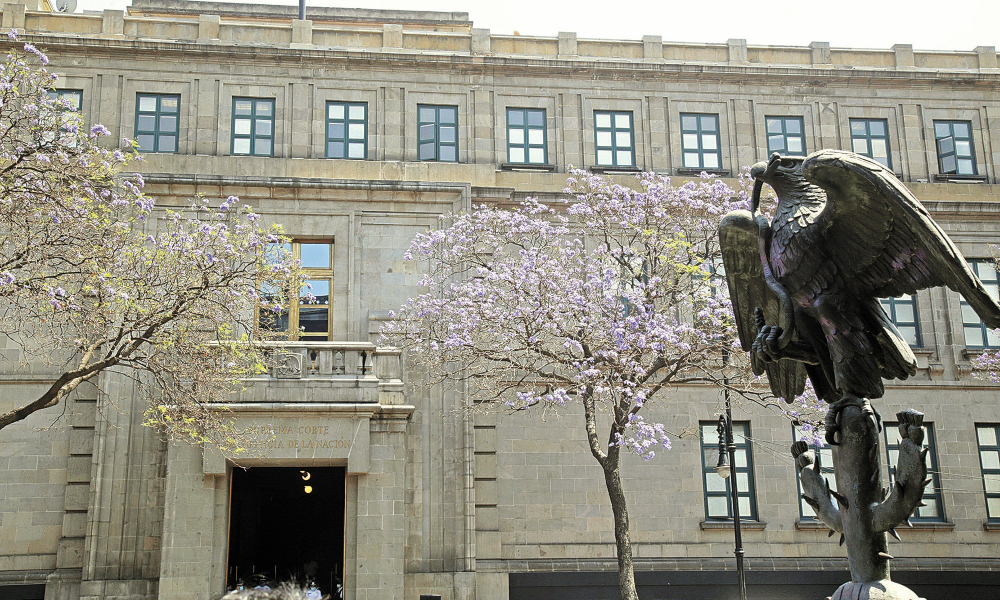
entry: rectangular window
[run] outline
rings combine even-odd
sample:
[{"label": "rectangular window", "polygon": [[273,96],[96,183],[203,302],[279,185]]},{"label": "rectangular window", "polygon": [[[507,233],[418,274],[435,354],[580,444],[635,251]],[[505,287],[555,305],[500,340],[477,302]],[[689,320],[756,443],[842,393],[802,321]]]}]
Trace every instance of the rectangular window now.
[{"label": "rectangular window", "polygon": [[507,108],[507,120],[508,162],[514,164],[547,164],[546,113],[544,109]]},{"label": "rectangular window", "polygon": [[157,94],[137,93],[136,98],[136,108],[135,137],[141,151],[148,152],[171,153],[177,152],[180,96],[175,94]]},{"label": "rectangular window", "polygon": [[599,166],[622,167],[635,167],[633,115],[631,111],[594,111],[596,163]]},{"label": "rectangular window", "polygon": [[367,159],[368,124],[367,111],[368,106],[366,102],[330,102],[326,103],[326,158]]},{"label": "rectangular window", "polygon": [[697,169],[719,169],[721,165],[721,151],[718,114],[680,114],[681,124],[683,167]]},{"label": "rectangular window", "polygon": [[1000,522],[1000,424],[993,423],[976,425],[979,455],[986,499],[988,522]]},{"label": "rectangular window", "polygon": [[[266,289],[261,292],[261,308],[259,312],[258,326],[265,331],[289,332],[289,338],[310,341],[330,340],[332,332],[332,297],[333,279],[332,256],[333,245],[327,242],[295,241],[284,248],[290,251],[295,259],[300,260],[305,276],[305,284],[298,294],[293,294],[294,301],[289,305],[280,306],[275,311],[272,300],[277,294],[269,294]],[[310,293],[314,298],[310,299]]]},{"label": "rectangular window", "polygon": [[275,100],[266,98],[233,97],[231,155],[273,156],[274,144]]},{"label": "rectangular window", "polygon": [[749,439],[749,422],[733,422],[733,433],[735,449],[735,465],[731,465],[731,475],[727,478],[722,477],[715,471],[718,463],[719,439],[717,431],[718,421],[700,423],[706,518],[712,520],[725,520],[733,518],[731,498],[731,486],[733,478],[737,479],[740,519],[757,520],[753,472],[752,454]]},{"label": "rectangular window", "polygon": [[891,170],[891,163],[887,119],[865,119],[850,119],[852,151],[871,158]]},{"label": "rectangular window", "polygon": [[940,121],[934,120],[934,129],[939,165],[940,174],[977,175],[973,144],[971,121]]},{"label": "rectangular window", "polygon": [[51,99],[59,101],[62,109],[72,112],[79,112],[82,107],[83,90],[73,89],[56,89],[54,90],[49,90],[48,94]]},{"label": "rectangular window", "polygon": [[768,155],[775,152],[785,156],[805,156],[804,131],[803,117],[765,117],[767,139]]},{"label": "rectangular window", "polygon": [[418,160],[423,161],[458,162],[458,146],[457,139],[458,121],[458,106],[418,105]]},{"label": "rectangular window", "polygon": [[910,347],[920,347],[921,343],[916,307],[915,298],[907,293],[898,297],[881,298],[880,302],[883,308],[902,336],[906,340]]},{"label": "rectangular window", "polygon": [[[925,487],[922,499],[926,506],[918,507],[910,519],[914,521],[925,521],[940,522],[945,520],[940,475],[936,454],[933,423],[923,422],[925,437],[922,447],[928,449],[926,460],[928,477],[933,480],[931,484]],[[898,423],[892,422],[883,422],[886,444],[886,455],[888,467],[890,485],[894,483],[896,465],[899,452],[899,436]]]},{"label": "rectangular window", "polygon": [[[987,327],[964,298],[961,301],[961,308],[966,348],[1000,348],[1000,339],[994,330]],[[1000,287],[997,274],[992,262],[983,260],[969,260],[969,265],[982,282],[987,290],[994,299],[1000,297]]]},{"label": "rectangular window", "polygon": [[[834,473],[831,447],[824,441],[822,447],[818,448],[810,444],[810,449],[813,451],[822,476],[827,482],[829,486],[833,491],[837,491],[836,479]],[[811,506],[802,498],[803,491],[799,477],[796,475],[795,479],[797,484],[799,495],[800,520],[805,521],[817,521],[815,512]],[[803,439],[801,432],[793,423],[793,439],[796,441]]]}]

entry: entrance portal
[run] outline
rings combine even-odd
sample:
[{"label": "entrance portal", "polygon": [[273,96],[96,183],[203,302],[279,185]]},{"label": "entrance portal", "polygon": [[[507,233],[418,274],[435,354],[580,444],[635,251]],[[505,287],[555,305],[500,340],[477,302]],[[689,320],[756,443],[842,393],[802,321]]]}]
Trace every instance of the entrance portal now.
[{"label": "entrance portal", "polygon": [[264,584],[272,586],[282,581],[295,581],[301,584],[313,583],[324,593],[337,599],[344,568],[345,496],[345,467],[252,467],[248,469],[232,469],[227,580],[227,589],[233,589],[242,583],[247,589]]}]

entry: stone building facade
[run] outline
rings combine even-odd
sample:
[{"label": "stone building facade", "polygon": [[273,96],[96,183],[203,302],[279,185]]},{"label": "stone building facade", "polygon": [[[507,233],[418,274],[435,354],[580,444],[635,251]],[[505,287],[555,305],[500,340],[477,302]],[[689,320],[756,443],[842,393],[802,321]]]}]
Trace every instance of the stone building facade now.
[{"label": "stone building facade", "polygon": [[[397,350],[376,346],[379,323],[417,289],[419,266],[402,261],[412,235],[438,225],[438,215],[484,203],[559,197],[571,164],[623,177],[647,169],[685,179],[706,171],[728,178],[775,150],[800,154],[833,147],[865,152],[891,167],[951,235],[994,292],[998,279],[987,263],[1000,221],[1000,70],[996,48],[926,53],[901,44],[887,50],[749,46],[742,40],[695,45],[664,42],[658,35],[632,41],[498,35],[474,27],[466,13],[309,8],[308,20],[297,20],[293,7],[154,0],[135,0],[129,10],[80,15],[48,12],[44,5],[4,4],[1,23],[48,52],[61,94],[75,97],[87,121],[107,125],[114,139],[135,138],[148,152],[143,168],[148,192],[163,205],[234,194],[283,225],[329,287],[330,308],[322,335],[285,349],[307,361],[252,382],[231,408],[237,422],[264,432],[270,451],[243,471],[210,450],[168,443],[142,424],[129,380],[111,376],[0,434],[0,598],[208,600],[248,576],[309,576],[310,552],[316,552],[325,590],[341,581],[346,598],[415,600],[423,593],[456,600],[616,597],[611,507],[573,409],[558,418],[459,415],[467,400],[459,391],[415,386]],[[1000,594],[1000,418],[995,387],[970,377],[970,356],[1000,342],[980,329],[951,290],[934,289],[885,304],[912,341],[921,366],[915,379],[892,383],[878,407],[884,416],[908,406],[924,411],[931,425],[936,483],[927,509],[894,547],[895,577],[932,599]],[[718,598],[733,593],[733,528],[710,471],[719,392],[702,387],[681,387],[648,414],[676,434],[673,450],[650,462],[624,460],[640,589],[649,598]],[[746,446],[744,535],[753,597],[818,599],[846,578],[846,554],[801,508],[788,449],[794,432],[787,419],[759,407],[736,407]],[[37,391],[52,375],[38,371],[0,373],[0,410]],[[277,489],[301,487],[315,475],[320,509]]]}]

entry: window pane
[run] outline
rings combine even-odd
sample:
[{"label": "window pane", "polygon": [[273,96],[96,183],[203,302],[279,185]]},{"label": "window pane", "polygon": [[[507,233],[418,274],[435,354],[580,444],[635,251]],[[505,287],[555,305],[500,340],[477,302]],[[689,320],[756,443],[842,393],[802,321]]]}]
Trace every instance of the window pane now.
[{"label": "window pane", "polygon": [[540,148],[529,148],[529,162],[535,164],[544,164],[545,160],[544,153],[544,149]]},{"label": "window pane", "polygon": [[365,147],[364,143],[351,143],[349,147],[349,158],[365,158]]},{"label": "window pane", "polygon": [[508,131],[509,143],[517,145],[523,145],[525,141],[524,136],[524,130],[519,128],[513,128]]},{"label": "window pane", "polygon": [[700,118],[702,131],[714,132],[718,130],[717,125],[717,120],[716,116],[712,115],[705,115]]},{"label": "window pane", "polygon": [[176,140],[175,136],[169,135],[161,135],[159,139],[158,150],[160,152],[172,152],[176,151]]},{"label": "window pane", "polygon": [[614,117],[615,117],[615,127],[618,129],[627,129],[631,127],[631,118],[630,114],[624,113],[616,113]]},{"label": "window pane", "polygon": [[528,120],[528,124],[532,126],[544,126],[545,122],[545,112],[542,110],[530,110],[527,112]]},{"label": "window pane", "polygon": [[888,155],[888,151],[887,147],[886,140],[880,139],[874,139],[871,141],[872,149],[872,155],[877,158],[880,157],[884,158]]},{"label": "window pane", "polygon": [[316,305],[329,304],[330,284],[328,279],[320,279],[318,280],[307,280],[305,285],[300,289],[300,298],[305,298],[306,294],[311,293],[317,300],[311,305]]},{"label": "window pane", "polygon": [[361,140],[365,138],[365,127],[363,123],[353,123],[349,125],[349,135],[351,139],[356,140]]},{"label": "window pane", "polygon": [[785,127],[786,133],[791,134],[797,134],[801,133],[801,121],[797,118],[790,118],[785,121]]},{"label": "window pane", "polygon": [[164,133],[177,133],[177,117],[170,115],[164,115],[160,117],[159,132]]},{"label": "window pane", "polygon": [[972,161],[967,159],[959,159],[957,162],[957,168],[956,170],[958,174],[969,175],[974,174],[973,165]]},{"label": "window pane", "polygon": [[509,151],[509,158],[510,162],[515,163],[521,163],[525,162],[525,152],[523,147],[514,147],[512,146]]},{"label": "window pane", "polygon": [[1000,346],[1000,336],[996,335],[996,330],[992,329],[987,329],[986,332],[987,339],[986,340],[986,346],[993,348]]},{"label": "window pane", "polygon": [[240,115],[250,115],[252,111],[252,104],[251,100],[247,99],[237,99],[234,103],[234,110],[235,114]]},{"label": "window pane", "polygon": [[880,120],[869,121],[869,127],[871,135],[876,136],[882,136],[886,135],[886,129],[885,122]]},{"label": "window pane", "polygon": [[934,127],[935,131],[935,138],[942,138],[951,135],[950,126],[946,123],[935,123]]},{"label": "window pane", "polygon": [[257,116],[271,116],[273,113],[273,101],[269,100],[256,100],[256,112]]},{"label": "window pane", "polygon": [[954,152],[955,148],[954,142],[954,138],[950,137],[946,137],[938,140],[939,152],[944,153],[950,153]]},{"label": "window pane", "polygon": [[713,135],[703,135],[702,139],[703,149],[706,150],[716,150],[718,147],[717,139],[717,135],[711,134]]},{"label": "window pane", "polygon": [[982,463],[982,469],[1000,469],[1000,455],[997,451],[991,450],[980,451]]},{"label": "window pane", "polygon": [[456,128],[453,126],[441,126],[439,129],[439,141],[442,142],[452,143],[456,141]]},{"label": "window pane", "polygon": [[166,113],[174,113],[178,112],[179,104],[179,96],[160,96],[160,111]]},{"label": "window pane", "polygon": [[955,137],[966,138],[971,138],[970,133],[969,124],[960,122],[952,124]]},{"label": "window pane", "polygon": [[233,133],[237,135],[250,135],[250,119],[235,119],[233,126]]},{"label": "window pane", "polygon": [[787,147],[789,152],[800,153],[803,151],[802,143],[802,139],[798,137],[789,137],[787,140]]},{"label": "window pane", "polygon": [[596,127],[603,128],[611,128],[611,118],[610,114],[606,113],[595,113],[595,121]]},{"label": "window pane", "polygon": [[349,115],[350,119],[355,120],[364,120],[366,117],[366,105],[351,105],[349,108]]},{"label": "window pane", "polygon": [[528,129],[528,143],[535,145],[539,145],[544,143],[544,137],[543,130],[539,129]]},{"label": "window pane", "polygon": [[714,472],[706,473],[705,483],[707,491],[722,492],[727,492],[726,480],[716,473]]},{"label": "window pane", "polygon": [[[735,450],[736,467],[741,468],[746,468],[747,466],[746,450],[739,448]],[[740,441],[736,440],[738,442]]]},{"label": "window pane", "polygon": [[139,96],[139,110],[145,112],[154,112],[156,109],[156,96]]},{"label": "window pane", "polygon": [[745,518],[751,514],[750,498],[741,494],[738,499],[738,504],[741,516]]},{"label": "window pane", "polygon": [[520,110],[508,110],[508,125],[516,126],[520,126],[524,124],[524,112]]},{"label": "window pane", "polygon": [[867,140],[862,138],[856,138],[852,140],[852,149],[855,153],[867,155],[868,153],[868,147]]},{"label": "window pane", "polygon": [[432,124],[435,120],[435,111],[433,107],[420,107],[418,111],[419,119],[420,123],[432,122]]},{"label": "window pane", "polygon": [[603,165],[607,166],[612,165],[612,152],[609,150],[597,150],[597,161],[599,165]]},{"label": "window pane", "polygon": [[615,143],[617,147],[631,147],[631,133],[627,131],[618,131],[615,135]]},{"label": "window pane", "polygon": [[955,140],[955,150],[958,155],[963,156],[967,156],[971,155],[971,146],[969,141],[961,140]]},{"label": "window pane", "polygon": [[260,138],[255,141],[254,153],[255,155],[264,156],[270,156],[272,147],[271,140],[266,138]]},{"label": "window pane", "polygon": [[598,146],[605,147],[610,147],[612,144],[612,135],[610,131],[598,131],[596,134],[596,142]]},{"label": "window pane", "polygon": [[1000,474],[984,474],[984,481],[985,491],[988,493],[1000,493]]},{"label": "window pane", "polygon": [[137,135],[137,141],[139,144],[139,149],[143,151],[152,152],[154,148],[154,135]]},{"label": "window pane", "polygon": [[272,123],[270,120],[260,119],[255,120],[255,135],[260,136],[270,136],[272,133]]},{"label": "window pane", "polygon": [[419,142],[433,142],[435,138],[435,132],[436,126],[433,124],[425,124],[419,126]]},{"label": "window pane", "polygon": [[956,160],[953,154],[950,156],[942,157],[942,171],[945,173],[955,173],[957,168],[956,164]]},{"label": "window pane", "polygon": [[345,117],[345,107],[340,104],[329,104],[328,107],[328,118],[332,119],[343,120]]},{"label": "window pane", "polygon": [[682,115],[681,119],[682,125],[682,130],[687,131],[697,131],[698,128],[697,123],[697,117],[692,115]]},{"label": "window pane", "polygon": [[718,155],[714,153],[706,153],[704,156],[704,167],[710,169],[714,169],[719,168],[719,162]]},{"label": "window pane", "polygon": [[329,310],[326,306],[316,306],[308,305],[299,308],[299,325],[301,330],[308,333],[311,332],[315,333],[326,332],[329,330],[328,320]]},{"label": "window pane", "polygon": [[698,168],[702,165],[700,165],[699,155],[696,153],[684,152],[684,168]]},{"label": "window pane", "polygon": [[435,149],[433,143],[420,143],[418,153],[420,160],[433,160],[435,157]]},{"label": "window pane", "polygon": [[708,507],[708,516],[713,517],[720,517],[724,518],[728,517],[729,513],[727,498],[723,496],[711,496],[707,499]]},{"label": "window pane", "polygon": [[982,329],[979,327],[971,327],[967,326],[964,328],[965,334],[965,342],[967,347],[983,347],[983,341]]},{"label": "window pane", "polygon": [[457,161],[457,149],[453,146],[442,146],[439,152],[441,161],[452,162]]},{"label": "window pane", "polygon": [[327,156],[331,158],[343,158],[344,154],[344,146],[342,142],[337,141],[335,142],[329,142],[327,148]]},{"label": "window pane", "polygon": [[992,427],[978,427],[977,432],[978,440],[980,445],[994,446],[998,444],[996,433],[996,429]]},{"label": "window pane", "polygon": [[450,107],[442,107],[439,112],[440,116],[440,122],[446,124],[453,124],[457,123],[457,109]]},{"label": "window pane", "polygon": [[143,131],[155,131],[155,123],[156,119],[154,115],[140,115],[138,118],[138,130]]},{"label": "window pane", "polygon": [[686,133],[682,135],[682,149],[698,149],[698,135],[694,133]]},{"label": "window pane", "polygon": [[325,243],[321,244],[313,243],[301,243],[300,250],[301,266],[307,268],[330,268],[330,245]]},{"label": "window pane", "polygon": [[851,120],[850,125],[852,135],[863,136],[867,134],[866,127],[866,123],[863,121],[855,120]]},{"label": "window pane", "polygon": [[987,499],[987,503],[988,515],[989,518],[1000,518],[1000,497],[992,497]]},{"label": "window pane", "polygon": [[330,123],[328,126],[327,134],[329,138],[338,139],[343,139],[345,132],[345,127],[344,123]]},{"label": "window pane", "polygon": [[625,150],[618,150],[617,153],[617,166],[632,166],[632,156],[631,151]]},{"label": "window pane", "polygon": [[238,138],[233,140],[233,154],[250,154],[250,140],[247,138]]}]

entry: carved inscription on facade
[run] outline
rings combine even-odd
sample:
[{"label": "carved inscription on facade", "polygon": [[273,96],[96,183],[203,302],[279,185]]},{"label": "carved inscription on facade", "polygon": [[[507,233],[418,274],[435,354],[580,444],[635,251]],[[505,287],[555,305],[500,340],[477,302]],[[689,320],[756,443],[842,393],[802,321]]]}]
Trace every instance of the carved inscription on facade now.
[{"label": "carved inscription on facade", "polygon": [[336,434],[343,433],[335,431],[331,433],[329,425],[269,424],[255,424],[247,427],[244,432],[258,437],[257,441],[249,444],[252,448],[275,449],[349,449],[351,445],[351,440]]}]

